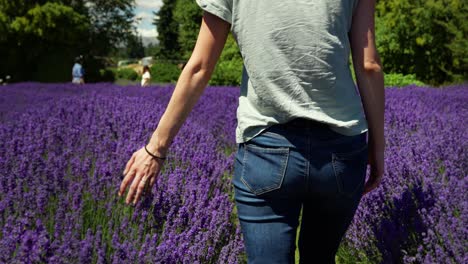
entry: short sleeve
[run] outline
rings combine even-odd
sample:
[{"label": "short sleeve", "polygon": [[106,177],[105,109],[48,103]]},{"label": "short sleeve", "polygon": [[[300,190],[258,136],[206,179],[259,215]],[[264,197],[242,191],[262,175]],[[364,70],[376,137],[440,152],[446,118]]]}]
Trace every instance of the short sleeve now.
[{"label": "short sleeve", "polygon": [[205,11],[214,15],[222,19],[231,24],[232,24],[232,0],[196,0],[197,4]]}]

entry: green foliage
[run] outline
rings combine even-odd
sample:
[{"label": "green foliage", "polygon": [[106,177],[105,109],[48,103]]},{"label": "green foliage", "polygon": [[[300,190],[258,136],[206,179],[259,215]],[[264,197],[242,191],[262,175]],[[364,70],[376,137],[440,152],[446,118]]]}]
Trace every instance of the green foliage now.
[{"label": "green foliage", "polygon": [[[203,12],[201,8],[197,5],[195,1],[189,0],[177,0],[174,12],[174,19],[179,26],[178,31],[178,41],[181,49],[180,52],[183,59],[188,60],[191,55],[197,39],[201,22]],[[210,85],[240,85],[242,73],[243,64],[237,44],[231,34],[230,34],[226,42],[226,44],[210,80]]]},{"label": "green foliage", "polygon": [[126,43],[127,43],[125,53],[125,57],[130,58],[141,58],[145,56],[145,50],[141,36],[137,36],[132,34],[133,35],[130,35]]},{"label": "green foliage", "polygon": [[349,263],[350,264],[361,264],[380,263],[381,261],[380,257],[376,257],[375,260],[371,260],[364,252],[359,252],[351,247],[344,241],[343,241],[340,245],[335,258],[336,263],[341,264]]},{"label": "green foliage", "polygon": [[[468,28],[467,6],[460,0],[414,0],[390,0],[378,2],[377,7],[376,30],[377,44],[386,72],[392,74],[386,76],[386,86],[402,86],[410,84],[422,85],[426,83],[434,85],[450,82],[456,82],[467,79],[468,68],[468,40],[467,36]],[[193,0],[165,1],[160,13],[159,22],[164,21],[168,26],[159,31],[160,35],[160,41],[165,40],[165,44],[161,46],[160,51],[165,51],[159,55],[174,59],[188,59],[194,47],[199,29],[202,11]],[[242,59],[232,37],[230,37],[211,79],[210,84],[217,85],[236,85],[240,84],[242,68]]]},{"label": "green foliage", "polygon": [[379,1],[377,6],[376,33],[376,39],[380,54],[382,58],[384,67],[387,72],[407,74],[415,74],[418,79],[426,83],[437,84],[462,80],[467,78],[468,66],[468,23],[468,7],[462,0],[390,0],[388,1]]},{"label": "green foliage", "polygon": [[[37,57],[37,62],[41,64],[40,67],[35,67],[33,71],[30,74],[30,78],[36,81],[43,82],[71,82],[72,78],[71,72],[73,64],[73,58],[70,57],[66,50],[56,49],[58,50],[50,50],[47,55],[41,55]],[[28,65],[24,65],[24,67],[28,67]]]},{"label": "green foliage", "polygon": [[[201,22],[203,11],[193,0],[178,0],[174,1],[163,1],[163,5],[158,14],[160,19],[157,20],[160,44],[160,48],[156,55],[162,58],[166,58],[174,60],[188,60],[191,55],[197,39]],[[210,85],[240,85],[242,76],[243,62],[238,48],[234,39],[231,34],[227,40],[226,44],[210,81]],[[167,63],[159,63],[153,67],[156,74],[151,74],[157,78],[153,81],[160,82],[174,82],[178,79],[180,72],[173,64]],[[160,30],[161,25],[167,25],[164,29]],[[172,28],[171,32],[168,28]]]},{"label": "green foliage", "polygon": [[7,31],[8,33],[9,27],[8,18],[6,14],[0,9],[0,43],[6,41]]},{"label": "green foliage", "polygon": [[214,72],[210,81],[210,85],[226,85],[239,86],[241,83],[242,72],[243,66],[242,61],[220,61],[216,67]]},{"label": "green foliage", "polygon": [[61,0],[69,2],[72,7],[76,3],[81,3],[86,2],[86,5],[82,12],[86,13],[88,18],[91,22],[89,31],[90,37],[90,41],[87,52],[95,56],[103,56],[108,54],[118,45],[127,41],[131,35],[135,34],[134,17],[134,10],[135,0],[89,0],[85,1],[67,0]]},{"label": "green foliage", "polygon": [[115,82],[116,78],[116,71],[113,70],[109,68],[105,68],[107,69],[102,69],[98,72],[100,72],[100,80],[103,82],[111,82],[111,83]]},{"label": "green foliage", "polygon": [[163,4],[158,12],[154,14],[156,18],[154,19],[153,24],[157,27],[158,33],[159,46],[155,55],[159,58],[164,59],[176,59],[180,58],[180,49],[178,41],[178,26],[176,22],[173,18],[173,11],[176,5],[176,1],[172,0],[162,0]]},{"label": "green foliage", "polygon": [[385,74],[385,86],[388,87],[401,87],[411,85],[424,86],[425,84],[415,78],[417,77],[413,74],[408,75],[398,74]]},{"label": "green foliage", "polygon": [[174,16],[174,21],[179,25],[178,30],[178,36],[177,40],[180,46],[181,57],[186,60],[189,59],[195,45],[199,31],[200,26],[202,17],[202,9],[198,6],[196,2],[192,0],[177,0],[173,14]]},{"label": "green foliage", "polygon": [[159,46],[159,45],[151,43],[145,47],[145,56],[153,56],[158,52]]},{"label": "green foliage", "polygon": [[[406,75],[398,73],[385,73],[384,75],[385,87],[401,87],[410,85],[425,86],[426,84],[417,79],[415,75],[414,74],[410,74]],[[354,68],[351,62],[350,67],[350,68],[353,80],[356,82],[356,78]]]},{"label": "green foliage", "polygon": [[[41,38],[46,38],[51,42],[57,43],[58,42],[71,41],[69,42],[77,41],[80,34],[84,34],[89,26],[85,16],[77,13],[72,8],[59,3],[51,3],[49,2],[41,6],[37,5],[28,11],[24,16],[15,18],[10,25],[11,31],[21,37],[26,36]],[[71,28],[75,30],[68,30]]]},{"label": "green foliage", "polygon": [[71,81],[71,70],[76,56],[82,54],[85,58],[84,67],[86,71],[85,81],[100,81],[101,74],[99,70],[107,67],[101,58],[109,54],[118,43],[125,41],[128,35],[132,33],[133,27],[133,8],[134,0],[116,0],[112,1],[102,0],[75,1],[71,0],[55,0],[51,1],[37,0],[0,0],[0,57],[2,61],[0,65],[0,76],[11,75],[13,81],[37,81],[58,82]]},{"label": "green foliage", "polygon": [[210,80],[210,85],[235,85],[237,86],[241,84],[241,80],[243,67],[243,61],[241,56],[237,45],[234,39],[230,33],[227,40],[219,61],[214,71]]},{"label": "green foliage", "polygon": [[121,68],[116,71],[116,78],[119,79],[129,80],[134,81],[138,80],[139,76],[137,72],[134,70],[130,68]]},{"label": "green foliage", "polygon": [[152,82],[159,83],[176,83],[180,75],[181,71],[178,66],[171,63],[159,61],[152,66],[151,69]]},{"label": "green foliage", "polygon": [[[167,5],[167,9],[173,6],[173,20],[178,26],[176,31],[179,50],[175,51],[166,49],[162,45],[161,50],[165,50],[169,53],[176,52],[165,57],[187,60],[190,58],[197,39],[201,22],[203,11],[193,0],[176,0]],[[227,40],[226,44],[210,81],[210,85],[240,85],[243,66],[242,58],[234,38],[230,35]],[[162,71],[162,78],[158,77],[158,82],[175,82],[181,72],[175,70],[174,66],[170,64],[164,64],[164,68],[159,65],[159,69],[154,69],[158,72]],[[161,39],[173,38],[170,34],[164,38],[161,34],[168,34],[164,31],[159,33]],[[159,76],[159,74],[154,75]]]}]

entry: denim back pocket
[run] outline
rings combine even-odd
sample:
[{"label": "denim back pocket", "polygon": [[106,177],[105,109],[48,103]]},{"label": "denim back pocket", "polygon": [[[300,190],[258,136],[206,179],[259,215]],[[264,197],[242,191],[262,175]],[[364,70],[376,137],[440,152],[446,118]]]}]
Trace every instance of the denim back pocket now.
[{"label": "denim back pocket", "polygon": [[359,148],[355,150],[345,153],[332,153],[332,163],[338,187],[338,191],[339,193],[350,197],[355,195],[358,191],[362,191],[364,185],[367,167],[368,155],[368,143]]},{"label": "denim back pocket", "polygon": [[243,166],[241,176],[241,181],[248,187],[250,191],[256,195],[266,194],[267,193],[280,188],[282,184],[286,170],[289,154],[289,148],[285,147],[277,147],[273,148],[254,145],[246,144],[243,160]]}]

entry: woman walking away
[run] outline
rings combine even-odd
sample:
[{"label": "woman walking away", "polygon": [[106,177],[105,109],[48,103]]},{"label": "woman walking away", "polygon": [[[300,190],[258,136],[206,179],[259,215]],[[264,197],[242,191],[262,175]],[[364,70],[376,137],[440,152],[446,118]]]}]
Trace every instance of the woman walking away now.
[{"label": "woman walking away", "polygon": [[150,70],[149,66],[145,65],[143,68],[143,73],[141,82],[141,86],[144,87],[148,86],[150,85],[151,77]]},{"label": "woman walking away", "polygon": [[[362,196],[379,186],[384,170],[384,89],[382,68],[374,40],[374,13],[376,0],[262,0],[252,1],[230,0],[197,0],[204,13],[198,38],[192,55],[181,75],[166,110],[146,147],[135,152],[127,164],[119,196],[129,187],[126,202],[137,203],[146,185],[152,187],[161,168],[171,143],[191,110],[205,89],[230,31],[236,40],[245,61],[237,117],[236,140],[238,144],[232,181],[235,192],[235,201],[249,263],[294,263],[296,234],[301,208],[302,214],[299,242],[300,263],[334,263],[337,249],[353,218]],[[349,54],[352,53],[358,88],[354,84],[349,67]],[[366,181],[366,166],[370,165],[370,175]]]}]

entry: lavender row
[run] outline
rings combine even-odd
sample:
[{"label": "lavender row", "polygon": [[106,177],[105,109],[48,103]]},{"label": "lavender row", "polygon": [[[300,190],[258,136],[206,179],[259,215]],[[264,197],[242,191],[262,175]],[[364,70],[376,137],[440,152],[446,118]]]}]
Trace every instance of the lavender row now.
[{"label": "lavender row", "polygon": [[[59,263],[67,262],[126,263],[139,259],[143,262],[181,263],[235,263],[241,260],[242,245],[239,230],[234,224],[233,205],[229,181],[233,162],[235,114],[239,92],[234,88],[208,88],[173,144],[170,160],[150,196],[135,209],[126,207],[115,196],[122,167],[132,151],[141,146],[157,123],[172,91],[172,87],[147,89],[117,87],[103,84],[80,87],[57,85],[21,84],[2,88],[0,95],[0,189],[0,211],[2,227],[0,246],[2,262],[24,262],[36,260]],[[467,141],[465,121],[467,117],[467,86],[456,86],[440,89],[411,87],[401,89],[387,88],[385,126],[387,145],[385,179],[379,189],[364,197],[344,243],[347,249],[373,263],[467,263],[467,187]]]},{"label": "lavender row", "polygon": [[150,194],[135,208],[126,206],[116,195],[123,168],[131,153],[143,145],[155,128],[174,87],[161,87],[150,89],[131,87],[122,88],[110,85],[89,85],[81,87],[65,85],[20,84],[3,88],[0,95],[2,124],[0,128],[0,212],[1,231],[0,244],[0,261],[4,263],[156,263],[237,263],[242,251],[240,232],[234,221],[229,179],[231,173],[232,155],[226,156],[223,151],[233,139],[230,133],[223,133],[226,127],[231,128],[234,120],[225,118],[219,110],[235,107],[236,89],[208,89],[172,144],[169,160]]},{"label": "lavender row", "polygon": [[348,245],[366,253],[368,260],[374,263],[468,263],[468,233],[466,228],[468,216],[467,178],[468,162],[467,150],[468,138],[466,120],[468,120],[468,86],[455,86],[436,89],[410,86],[402,89],[390,88],[386,90],[385,132],[386,136],[386,169],[381,187],[364,197],[346,239]]}]

